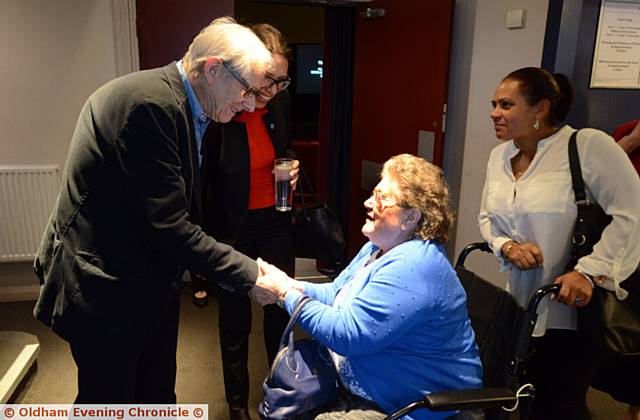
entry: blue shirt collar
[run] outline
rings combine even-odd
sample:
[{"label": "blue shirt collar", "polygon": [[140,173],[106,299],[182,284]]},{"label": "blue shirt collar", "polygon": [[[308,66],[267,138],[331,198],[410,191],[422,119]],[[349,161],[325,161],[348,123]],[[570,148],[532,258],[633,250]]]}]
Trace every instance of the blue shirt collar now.
[{"label": "blue shirt collar", "polygon": [[177,62],[178,70],[180,74],[182,81],[186,91],[190,107],[191,107],[193,118],[195,123],[208,123],[210,120],[204,111],[203,107],[202,107],[197,98],[189,81],[181,60]]},{"label": "blue shirt collar", "polygon": [[211,120],[206,114],[203,108],[199,102],[188,79],[181,60],[177,62],[177,67],[187,94],[188,101],[192,112],[192,116],[195,130],[198,150],[198,155],[201,162],[201,144],[204,133]]}]

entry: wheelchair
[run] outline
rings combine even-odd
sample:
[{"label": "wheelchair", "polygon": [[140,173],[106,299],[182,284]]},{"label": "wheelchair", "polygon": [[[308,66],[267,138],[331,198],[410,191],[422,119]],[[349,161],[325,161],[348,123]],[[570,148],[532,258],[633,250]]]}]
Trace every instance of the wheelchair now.
[{"label": "wheelchair", "polygon": [[473,410],[484,410],[485,420],[508,419],[511,411],[515,411],[520,406],[519,417],[522,420],[529,418],[531,405],[535,390],[532,384],[520,384],[526,359],[529,353],[529,345],[537,317],[536,311],[540,302],[546,295],[559,292],[560,285],[547,285],[535,291],[529,300],[527,308],[522,308],[508,292],[483,279],[464,267],[465,260],[470,253],[476,250],[493,253],[485,242],[477,242],[469,245],[461,252],[455,266],[456,272],[467,294],[468,302],[468,311],[475,334],[483,367],[484,388],[446,391],[431,393],[389,415],[385,420],[396,420],[418,409],[428,409],[432,411]]}]

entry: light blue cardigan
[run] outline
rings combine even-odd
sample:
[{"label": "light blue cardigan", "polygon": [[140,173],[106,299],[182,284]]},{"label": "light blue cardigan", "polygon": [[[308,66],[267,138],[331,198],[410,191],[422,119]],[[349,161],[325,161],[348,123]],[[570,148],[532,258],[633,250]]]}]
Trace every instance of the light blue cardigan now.
[{"label": "light blue cardigan", "polygon": [[[322,284],[304,283],[305,293],[316,300],[305,304],[298,322],[304,330],[335,352],[345,357],[346,367],[340,374],[347,387],[354,382],[374,402],[389,414],[429,392],[452,389],[478,388],[482,386],[482,370],[474,335],[466,309],[466,294],[448,260],[441,244],[415,239],[398,245],[368,265],[367,260],[379,249],[370,242],[366,244],[343,272],[331,283]],[[450,416],[452,412],[431,412],[421,408],[404,419],[438,419]],[[290,314],[301,293],[293,290],[286,295],[285,307]],[[332,306],[337,293],[346,283],[350,283],[336,308]]]}]

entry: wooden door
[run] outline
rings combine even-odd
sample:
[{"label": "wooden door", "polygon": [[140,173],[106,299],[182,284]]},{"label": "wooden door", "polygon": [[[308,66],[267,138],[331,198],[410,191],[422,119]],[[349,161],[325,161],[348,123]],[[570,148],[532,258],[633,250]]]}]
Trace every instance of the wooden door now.
[{"label": "wooden door", "polygon": [[[348,228],[349,254],[353,255],[366,240],[360,232],[365,216],[363,203],[376,183],[381,164],[394,154],[405,153],[427,155],[436,164],[441,165],[443,145],[443,110],[446,100],[447,81],[454,0],[431,1],[417,0],[376,0],[358,8],[356,26],[353,109]],[[385,17],[367,18],[361,16],[367,8],[385,10]]]}]

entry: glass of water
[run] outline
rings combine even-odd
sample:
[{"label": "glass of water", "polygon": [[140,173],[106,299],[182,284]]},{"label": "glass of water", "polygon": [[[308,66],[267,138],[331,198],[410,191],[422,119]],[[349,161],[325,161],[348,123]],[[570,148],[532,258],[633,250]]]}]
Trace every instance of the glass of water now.
[{"label": "glass of water", "polygon": [[274,160],[275,193],[275,207],[277,211],[290,211],[292,208],[292,195],[291,178],[290,173],[293,168],[293,159],[287,158],[279,158]]}]

